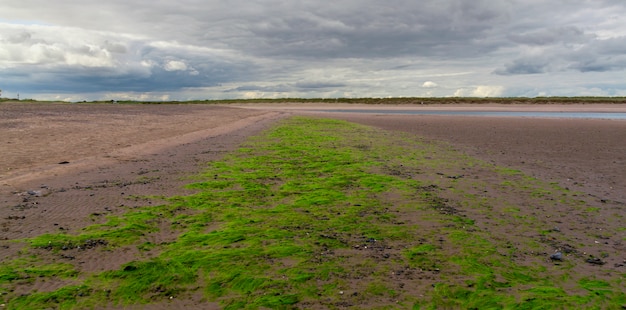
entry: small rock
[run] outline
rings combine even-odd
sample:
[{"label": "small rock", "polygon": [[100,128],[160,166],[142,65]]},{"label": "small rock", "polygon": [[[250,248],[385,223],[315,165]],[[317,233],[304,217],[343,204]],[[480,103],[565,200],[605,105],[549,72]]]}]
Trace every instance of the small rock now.
[{"label": "small rock", "polygon": [[124,271],[134,271],[138,269],[136,266],[132,265],[128,265],[124,267],[123,270]]},{"label": "small rock", "polygon": [[595,265],[603,265],[606,263],[599,258],[591,257],[587,259],[586,262]]},{"label": "small rock", "polygon": [[561,252],[557,252],[555,253],[551,255],[550,254],[550,259],[554,261],[563,261],[563,254]]},{"label": "small rock", "polygon": [[69,161],[62,161],[57,164],[69,164]]}]

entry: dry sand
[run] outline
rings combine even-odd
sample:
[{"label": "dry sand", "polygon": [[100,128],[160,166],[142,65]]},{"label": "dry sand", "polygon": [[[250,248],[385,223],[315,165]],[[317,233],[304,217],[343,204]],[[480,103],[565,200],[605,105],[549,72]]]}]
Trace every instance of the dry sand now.
[{"label": "dry sand", "polygon": [[[347,113],[325,113],[318,110],[347,106],[257,105],[226,106],[206,105],[147,105],[16,103],[0,103],[0,250],[0,262],[14,257],[22,245],[9,241],[60,231],[76,231],[90,223],[90,217],[124,212],[127,208],[152,203],[135,197],[147,195],[167,196],[186,193],[182,186],[188,181],[184,179],[200,171],[206,162],[220,158],[224,153],[234,149],[250,135],[257,134],[281,118],[299,114],[344,119],[388,130],[408,132],[430,139],[447,142],[461,151],[493,163],[518,169],[533,176],[582,192],[593,206],[624,210],[626,203],[626,121],[518,118],[387,115]],[[144,254],[129,248],[81,257],[81,270],[97,271],[114,269]],[[532,109],[603,111],[625,111],[623,105],[597,105],[563,106],[551,105]],[[492,106],[422,107],[415,106],[409,108],[446,109],[526,109],[530,107]],[[165,230],[153,238],[156,243],[176,237]],[[608,219],[605,223],[585,223],[590,230],[599,225],[620,225]],[[56,284],[49,283],[36,286],[39,291],[52,290]],[[618,253],[624,249],[621,243],[615,245],[612,253]],[[23,287],[24,293],[34,288]]]}]

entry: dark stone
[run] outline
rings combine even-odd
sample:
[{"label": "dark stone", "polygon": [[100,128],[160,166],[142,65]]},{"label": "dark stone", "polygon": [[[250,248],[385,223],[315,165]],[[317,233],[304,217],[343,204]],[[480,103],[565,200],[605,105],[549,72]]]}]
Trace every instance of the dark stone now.
[{"label": "dark stone", "polygon": [[136,266],[130,265],[128,265],[124,267],[123,271],[134,271],[138,269]]},{"label": "dark stone", "polygon": [[587,259],[586,262],[595,265],[603,265],[606,263],[599,258],[591,257]]},{"label": "dark stone", "polygon": [[550,254],[550,259],[554,261],[563,261],[563,254],[561,252],[557,252],[555,253],[551,255]]}]

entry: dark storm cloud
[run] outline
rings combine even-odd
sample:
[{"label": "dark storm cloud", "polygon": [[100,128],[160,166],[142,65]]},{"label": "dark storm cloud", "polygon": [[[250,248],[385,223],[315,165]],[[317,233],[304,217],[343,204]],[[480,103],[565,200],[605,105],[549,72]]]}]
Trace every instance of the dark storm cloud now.
[{"label": "dark storm cloud", "polygon": [[55,40],[54,30],[41,33],[19,32],[0,38],[0,44],[5,43],[5,60],[19,65],[3,72],[3,88],[15,89],[24,92],[51,92],[64,93],[87,92],[124,92],[178,91],[183,88],[215,86],[223,82],[237,80],[239,76],[254,76],[246,71],[255,66],[245,59],[234,63],[208,49],[189,49],[185,46],[174,44],[153,43],[140,39],[117,37],[113,34],[94,33],[95,40],[74,39],[68,36]]},{"label": "dark storm cloud", "polygon": [[512,63],[506,64],[503,69],[499,69],[494,71],[496,74],[503,75],[528,74],[535,74],[542,73],[546,72],[548,67],[550,64],[550,59],[543,59],[540,57],[527,57],[514,60]]},{"label": "dark storm cloud", "polygon": [[[271,93],[278,96],[301,95],[335,95],[382,96],[484,94],[486,89],[507,89],[515,76],[546,75],[561,72],[573,72],[583,82],[588,72],[617,72],[626,69],[624,46],[626,2],[613,0],[502,0],[428,0],[420,1],[398,0],[381,1],[371,0],[318,1],[308,0],[194,0],[172,1],[86,0],[78,3],[67,0],[51,1],[38,0],[0,1],[0,89],[29,89],[32,93],[113,92],[167,92],[183,94],[191,89],[199,90],[193,95],[219,97],[221,91],[233,96],[246,92]],[[422,88],[424,81],[436,81],[437,88]],[[500,78],[494,83],[494,73]],[[550,87],[542,84],[535,88]]]},{"label": "dark storm cloud", "polygon": [[191,73],[187,70],[167,70],[159,66],[143,69],[145,72],[136,71],[120,72],[113,68],[76,68],[72,66],[58,66],[46,69],[46,73],[34,73],[27,67],[5,74],[6,81],[14,81],[3,87],[24,91],[53,92],[65,93],[86,92],[113,92],[128,91],[132,92],[169,91],[175,91],[188,87],[198,87],[215,86],[225,81],[233,80],[240,69],[225,64],[204,62],[193,65],[196,71]]},{"label": "dark storm cloud", "polygon": [[[277,56],[303,58],[330,58],[420,56],[448,56],[460,54],[470,55],[491,47],[472,44],[475,40],[487,37],[489,32],[499,25],[506,23],[508,19],[508,8],[500,2],[486,1],[421,1],[417,3],[413,1],[344,1],[320,5],[294,6],[289,3],[266,8],[262,19],[254,19],[242,25],[242,32],[246,34],[245,40],[233,39],[226,42],[237,48],[262,56]],[[462,51],[458,48],[462,46],[466,48]],[[290,11],[282,15],[281,11]]]},{"label": "dark storm cloud", "polygon": [[572,26],[564,27],[549,29],[544,29],[530,33],[518,34],[511,34],[508,36],[510,40],[520,44],[535,45],[548,45],[560,43],[570,44],[575,43],[584,43],[596,37],[594,35],[585,33],[582,29]]},{"label": "dark storm cloud", "polygon": [[533,74],[557,71],[600,72],[622,70],[626,68],[626,37],[619,37],[607,39],[595,39],[585,42],[586,44],[577,46],[563,45],[548,47],[536,52],[532,55],[525,56],[518,58],[507,64],[503,68],[493,71],[497,74],[502,75]]}]

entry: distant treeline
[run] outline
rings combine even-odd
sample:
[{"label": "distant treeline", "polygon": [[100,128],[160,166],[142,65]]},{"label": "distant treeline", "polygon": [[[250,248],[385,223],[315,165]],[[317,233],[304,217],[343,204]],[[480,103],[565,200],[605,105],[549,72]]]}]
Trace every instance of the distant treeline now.
[{"label": "distant treeline", "polygon": [[600,103],[609,104],[626,104],[626,97],[535,97],[533,98],[521,97],[478,98],[472,97],[437,97],[430,98],[408,97],[398,97],[396,98],[288,98],[268,99],[264,98],[254,99],[229,99],[213,100],[209,99],[205,100],[179,101],[155,102],[121,101],[113,101],[119,103],[177,103],[200,104],[227,104],[282,103],[326,103],[330,104],[335,103],[358,104],[432,104],[596,104]]},{"label": "distant treeline", "polygon": [[[426,98],[414,97],[396,97],[394,98],[286,98],[268,99],[264,98],[254,99],[214,99],[182,101],[129,101],[125,100],[93,101],[88,103],[108,103],[131,104],[236,104],[259,103],[330,103],[365,104],[477,104],[601,104],[626,104],[626,97],[520,97],[491,97],[487,98],[465,97],[430,97]],[[17,101],[17,99],[0,98],[0,101]],[[19,102],[36,102],[36,100],[28,99]]]},{"label": "distant treeline", "polygon": [[492,103],[505,104],[566,104],[571,103],[575,104],[598,103],[626,103],[626,97],[536,97],[532,98],[522,97],[500,97],[496,98],[456,97],[434,97],[430,98],[408,97],[398,97],[396,98],[313,98],[309,99],[297,98],[265,99],[249,99],[243,100],[239,99],[225,100],[216,100],[198,101],[199,103],[206,102],[227,104],[230,103],[338,103],[361,104],[488,104]]}]

